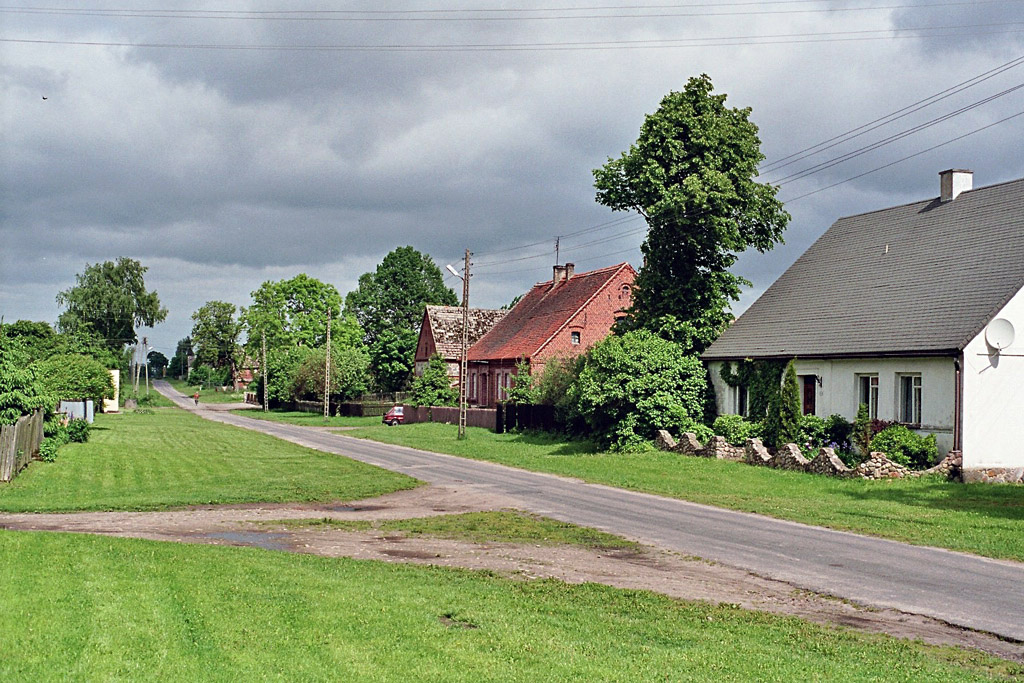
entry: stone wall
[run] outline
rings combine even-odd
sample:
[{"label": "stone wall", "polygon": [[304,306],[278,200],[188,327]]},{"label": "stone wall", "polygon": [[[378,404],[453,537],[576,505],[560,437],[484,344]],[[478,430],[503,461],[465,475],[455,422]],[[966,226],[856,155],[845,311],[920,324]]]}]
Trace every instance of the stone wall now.
[{"label": "stone wall", "polygon": [[[666,430],[660,430],[655,440],[655,446],[662,450],[700,457],[710,457],[781,469],[842,477],[854,477],[866,479],[880,479],[916,477],[928,474],[942,474],[951,478],[959,476],[962,459],[959,452],[953,451],[944,460],[934,467],[924,471],[914,471],[892,461],[883,453],[873,451],[868,459],[851,469],[837,456],[832,448],[821,447],[813,459],[808,460],[796,444],[786,444],[772,454],[758,438],[747,439],[745,446],[741,448],[728,444],[722,436],[714,436],[706,445],[702,445],[694,433],[684,433],[678,443]],[[1024,476],[1024,470],[1016,476]]]}]

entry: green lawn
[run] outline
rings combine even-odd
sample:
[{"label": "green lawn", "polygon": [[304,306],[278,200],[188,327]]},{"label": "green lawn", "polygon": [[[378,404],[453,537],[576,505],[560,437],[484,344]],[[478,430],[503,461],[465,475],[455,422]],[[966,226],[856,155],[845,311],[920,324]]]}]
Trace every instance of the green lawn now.
[{"label": "green lawn", "polygon": [[[200,389],[200,401],[207,403],[243,403],[245,398],[243,391],[232,391],[224,392],[211,389]],[[197,389],[180,380],[174,379],[167,379],[171,386],[182,395],[191,397],[195,393]]]},{"label": "green lawn", "polygon": [[0,630],[11,645],[0,660],[0,680],[156,680],[507,681],[688,680],[969,681],[1022,672],[1019,666],[977,654],[821,627],[800,620],[676,600],[641,591],[626,591],[593,584],[569,585],[555,581],[512,581],[484,573],[321,557],[245,548],[176,544],[83,535],[0,531],[0,574],[5,575]]},{"label": "green lawn", "polygon": [[113,509],[150,509],[198,504],[354,500],[415,486],[414,479],[341,457],[304,448],[266,435],[201,419],[178,408],[156,408],[149,414],[99,415],[87,443],[62,446],[55,463],[34,462],[9,484],[0,484],[0,511],[59,511]]},{"label": "green lawn", "polygon": [[382,420],[380,416],[360,417],[340,417],[332,416],[325,419],[321,413],[312,413],[300,411],[288,411],[274,410],[265,412],[261,410],[234,410],[230,412],[246,417],[302,426],[329,427],[361,427],[382,426]]},{"label": "green lawn", "polygon": [[348,435],[577,478],[584,480],[812,524],[864,533],[916,544],[935,546],[1024,562],[1024,487],[952,483],[936,478],[880,481],[848,480],[748,466],[743,464],[657,452],[627,455],[595,452],[587,442],[568,442],[540,434],[497,434],[481,428],[468,428],[466,441],[456,440],[456,426],[430,423],[350,431]]},{"label": "green lawn", "polygon": [[337,520],[332,518],[264,521],[261,525],[291,528],[328,527],[344,530],[361,531],[401,532],[407,537],[425,536],[479,543],[495,542],[544,545],[570,545],[603,550],[640,548],[639,544],[605,532],[519,511],[503,510],[477,512],[404,519],[368,521],[360,520]]}]

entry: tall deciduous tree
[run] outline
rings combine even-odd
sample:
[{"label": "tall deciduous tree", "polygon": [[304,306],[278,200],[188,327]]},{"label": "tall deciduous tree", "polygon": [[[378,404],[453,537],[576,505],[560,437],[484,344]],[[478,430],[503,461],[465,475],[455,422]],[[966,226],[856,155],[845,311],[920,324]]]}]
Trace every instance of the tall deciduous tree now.
[{"label": "tall deciduous tree", "polygon": [[752,247],[763,253],[780,241],[789,217],[776,197],[777,188],[756,181],[758,164],[763,160],[757,128],[749,119],[750,109],[726,108],[724,94],[714,94],[710,77],[703,75],[691,78],[681,92],[670,92],[661,102],[659,109],[645,118],[638,141],[626,152],[594,171],[598,202],[615,210],[636,210],[650,226],[642,250],[646,260],[636,279],[628,327],[643,327],[686,344],[698,352],[711,342],[730,320],[730,302],[738,299],[744,280],[728,271],[742,251]]},{"label": "tall deciduous tree", "polygon": [[188,357],[193,355],[192,339],[187,337],[178,341],[175,353],[170,362],[168,367],[168,371],[172,376],[183,377],[188,373]]},{"label": "tall deciduous tree", "polygon": [[112,350],[118,350],[137,341],[135,326],[152,326],[166,319],[168,311],[161,306],[157,293],[146,289],[144,276],[148,268],[133,259],[122,257],[115,262],[107,261],[102,263],[87,265],[84,273],[76,275],[76,285],[57,294],[56,301],[67,309],[59,316],[58,327],[63,332],[71,332],[84,328],[97,332]]},{"label": "tall deciduous tree", "polygon": [[[261,344],[261,334],[265,333],[268,349],[300,346],[311,348],[322,346],[326,340],[327,316],[329,312],[337,325],[341,302],[340,295],[335,287],[305,274],[300,274],[288,280],[266,281],[252,294],[253,304],[241,315],[248,334],[247,349],[253,356],[257,353]],[[335,328],[331,334],[339,332]]]},{"label": "tall deciduous tree", "polygon": [[238,349],[238,340],[243,328],[242,323],[236,319],[236,308],[234,304],[221,301],[209,301],[192,314],[193,325],[191,338],[196,350],[196,357],[199,363],[207,364],[215,368],[231,367],[233,373]]}]

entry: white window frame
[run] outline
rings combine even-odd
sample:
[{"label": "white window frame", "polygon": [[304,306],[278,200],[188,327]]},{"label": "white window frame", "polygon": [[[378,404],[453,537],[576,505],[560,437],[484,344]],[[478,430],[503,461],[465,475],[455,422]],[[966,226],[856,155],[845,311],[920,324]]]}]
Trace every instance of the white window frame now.
[{"label": "white window frame", "polygon": [[898,414],[900,422],[907,424],[918,425],[922,424],[923,381],[921,373],[902,373],[897,375],[898,397]]},{"label": "white window frame", "polygon": [[864,373],[857,375],[856,389],[858,408],[861,403],[868,404],[869,418],[873,420],[878,419],[879,387],[879,375],[876,373]]}]

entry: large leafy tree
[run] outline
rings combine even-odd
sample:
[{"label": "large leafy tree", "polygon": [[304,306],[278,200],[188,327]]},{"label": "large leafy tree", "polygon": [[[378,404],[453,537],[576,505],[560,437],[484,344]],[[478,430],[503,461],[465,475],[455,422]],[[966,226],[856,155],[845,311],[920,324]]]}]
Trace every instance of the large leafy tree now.
[{"label": "large leafy tree", "polygon": [[[348,400],[356,398],[366,391],[368,379],[369,357],[363,348],[334,343],[332,338],[331,350],[330,381],[329,395],[340,400]],[[292,394],[295,398],[319,400],[323,398],[324,392],[326,349],[322,348],[309,351],[295,369],[292,379]]]},{"label": "large leafy tree", "polygon": [[178,341],[175,353],[168,366],[168,371],[172,376],[181,377],[187,375],[188,365],[188,357],[193,355],[193,349],[191,337],[187,337]]},{"label": "large leafy tree", "polygon": [[346,295],[345,311],[354,315],[365,332],[365,339],[370,348],[371,368],[377,388],[383,391],[398,391],[407,385],[413,368],[417,333],[426,305],[456,305],[458,301],[454,292],[446,286],[440,270],[430,257],[409,246],[397,248],[385,256],[374,272],[368,272],[360,276],[357,289]]},{"label": "large leafy tree", "polygon": [[661,102],[659,109],[645,118],[638,140],[622,155],[594,171],[598,202],[615,210],[636,210],[650,226],[642,250],[645,260],[635,283],[632,308],[625,326],[646,328],[686,344],[698,352],[711,342],[730,320],[730,302],[738,299],[741,286],[749,283],[729,271],[739,253],[751,247],[763,252],[780,242],[789,217],[776,197],[777,187],[756,182],[758,164],[763,160],[757,128],[749,119],[751,109],[727,108],[725,94],[714,94],[710,77],[703,75],[691,78],[681,92],[670,92]]},{"label": "large leafy tree", "polygon": [[102,363],[90,357],[79,354],[58,354],[33,364],[34,370],[46,393],[60,400],[93,400],[96,405],[101,405],[103,398],[113,398],[114,387],[110,373]]},{"label": "large leafy tree", "polygon": [[425,305],[457,305],[458,301],[454,292],[446,286],[440,270],[430,257],[409,246],[397,248],[385,256],[374,272],[365,273],[360,276],[357,289],[347,294],[345,302],[346,311],[354,314],[366,333],[366,340],[371,346],[385,332],[396,332],[400,330],[418,330],[422,318]]},{"label": "large leafy tree", "polygon": [[243,328],[242,323],[236,319],[236,308],[234,304],[216,300],[207,302],[192,314],[193,325],[191,339],[196,349],[196,357],[199,363],[207,364],[214,368],[230,367],[234,370],[239,338]]},{"label": "large leafy tree", "polygon": [[135,330],[137,326],[152,326],[166,319],[168,311],[161,306],[157,293],[146,289],[144,276],[148,268],[133,259],[122,257],[115,261],[87,265],[83,273],[76,275],[76,285],[57,294],[57,303],[65,307],[58,320],[58,328],[63,332],[72,332],[84,328],[98,333],[111,350],[118,350],[137,341]]},{"label": "large leafy tree", "polygon": [[13,424],[21,417],[41,408],[52,412],[56,398],[46,392],[45,386],[39,379],[36,369],[29,364],[29,355],[21,339],[8,335],[4,326],[0,326],[0,425]]},{"label": "large leafy tree", "polygon": [[261,335],[265,333],[268,349],[279,349],[299,346],[313,348],[324,345],[326,340],[327,318],[329,312],[337,326],[341,303],[340,295],[335,287],[305,274],[300,274],[290,279],[264,282],[252,295],[252,304],[241,316],[248,334],[247,349],[252,356],[258,353],[261,343]]}]

